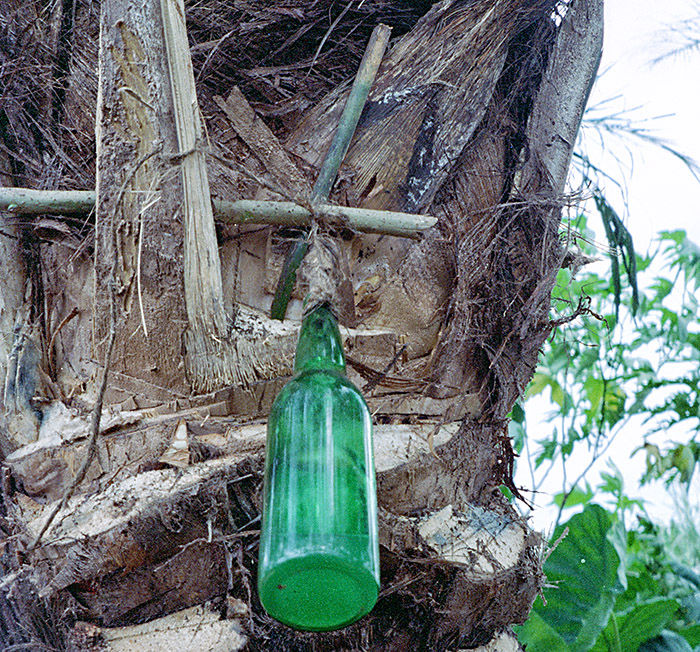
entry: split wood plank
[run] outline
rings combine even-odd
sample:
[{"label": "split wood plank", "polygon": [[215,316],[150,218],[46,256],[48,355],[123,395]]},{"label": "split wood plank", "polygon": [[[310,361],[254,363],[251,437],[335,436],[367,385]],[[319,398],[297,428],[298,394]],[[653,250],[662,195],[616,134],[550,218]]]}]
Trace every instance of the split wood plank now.
[{"label": "split wood plank", "polygon": [[207,349],[200,340],[227,338],[229,333],[228,322],[224,307],[221,267],[211,202],[205,154],[203,150],[204,134],[196,92],[194,76],[187,35],[183,0],[161,0],[161,7],[179,153],[182,158],[180,165],[184,198],[183,207],[184,239],[184,271],[185,297],[189,326],[193,337],[186,337],[186,341],[196,345],[197,355],[200,348]]},{"label": "split wood plank", "polygon": [[246,637],[240,633],[240,626],[237,619],[226,619],[222,620],[219,613],[203,606],[198,606],[170,614],[161,618],[142,624],[112,628],[100,628],[99,631],[109,652],[132,652],[137,649],[141,652],[190,652],[195,649],[210,652],[234,652],[245,648],[247,641]]},{"label": "split wood plank", "polygon": [[284,149],[281,143],[249,104],[245,97],[238,87],[234,87],[226,99],[215,95],[214,100],[224,113],[238,135],[265,167],[274,180],[276,184],[286,191],[287,198],[291,198],[299,202],[307,202],[311,191],[309,183]]}]

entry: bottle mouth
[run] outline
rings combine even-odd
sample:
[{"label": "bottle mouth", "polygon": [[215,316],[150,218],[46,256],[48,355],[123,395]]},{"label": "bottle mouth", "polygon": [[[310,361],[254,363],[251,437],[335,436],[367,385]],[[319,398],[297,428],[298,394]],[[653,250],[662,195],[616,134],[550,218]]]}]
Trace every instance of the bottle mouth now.
[{"label": "bottle mouth", "polygon": [[356,621],[371,611],[378,597],[378,582],[367,569],[358,564],[354,564],[333,555],[323,554],[314,554],[288,560],[276,566],[260,583],[259,592],[262,604],[270,616],[293,628],[306,631],[328,631],[342,628]]}]

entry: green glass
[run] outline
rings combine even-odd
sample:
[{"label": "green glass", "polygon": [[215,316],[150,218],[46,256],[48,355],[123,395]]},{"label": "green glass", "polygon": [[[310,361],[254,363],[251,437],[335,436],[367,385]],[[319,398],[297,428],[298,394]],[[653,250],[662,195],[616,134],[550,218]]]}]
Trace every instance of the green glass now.
[{"label": "green glass", "polygon": [[258,570],[258,588],[262,605],[272,617],[296,629],[318,631],[338,629],[355,621],[369,612],[377,600],[379,585],[379,564],[376,489],[369,410],[360,392],[345,376],[345,361],[336,320],[329,308],[321,304],[303,319],[295,361],[295,375],[280,392],[272,406],[268,421],[263,513]]}]

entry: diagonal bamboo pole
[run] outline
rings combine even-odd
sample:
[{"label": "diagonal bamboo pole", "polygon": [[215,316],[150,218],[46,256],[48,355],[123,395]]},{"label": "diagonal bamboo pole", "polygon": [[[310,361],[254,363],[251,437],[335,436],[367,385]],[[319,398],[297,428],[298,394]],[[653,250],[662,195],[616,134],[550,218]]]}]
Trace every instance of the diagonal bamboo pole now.
[{"label": "diagonal bamboo pole", "polygon": [[[327,201],[340,166],[346,154],[358,123],[372,84],[382,60],[390,37],[391,28],[380,23],[373,31],[362,59],[329,149],[324,158],[311,194],[311,203],[313,207]],[[273,319],[283,320],[286,314],[287,308],[296,279],[296,273],[309,247],[308,236],[304,235],[292,247],[287,257],[276,288],[271,308],[270,315]]]},{"label": "diagonal bamboo pole", "polygon": [[332,141],[323,161],[316,181],[312,191],[311,199],[312,203],[322,203],[327,200],[341,164],[346,154],[358,123],[372,84],[382,60],[390,37],[391,28],[380,23],[373,31],[360,64],[359,68]]}]

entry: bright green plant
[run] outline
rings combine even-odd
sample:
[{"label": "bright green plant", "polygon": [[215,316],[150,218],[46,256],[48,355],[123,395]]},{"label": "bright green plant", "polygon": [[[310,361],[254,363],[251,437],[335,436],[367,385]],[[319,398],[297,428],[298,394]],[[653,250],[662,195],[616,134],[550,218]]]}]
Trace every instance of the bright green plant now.
[{"label": "bright green plant", "polygon": [[[517,632],[520,642],[526,644],[528,652],[698,652],[700,645],[700,576],[691,568],[675,560],[668,553],[667,532],[640,516],[635,529],[625,530],[621,516],[630,507],[609,511],[594,503],[590,503],[553,533],[557,544],[545,562],[544,568],[548,581],[541,600],[537,600],[529,619]],[[602,485],[598,491],[606,493]]]},{"label": "bright green plant", "polygon": [[[575,266],[560,271],[553,295],[555,332],[523,400],[512,412],[511,434],[522,465],[526,463],[531,486],[536,492],[554,472],[561,480],[561,490],[552,498],[558,513],[544,568],[548,581],[528,620],[517,632],[529,652],[700,652],[700,502],[690,491],[700,463],[700,249],[681,231],[660,232],[655,250],[641,257],[635,250],[629,232],[613,207],[615,196],[625,200],[624,184],[592,161],[586,150],[587,141],[614,157],[622,170],[629,167],[619,155],[631,154],[630,143],[654,146],[677,158],[700,181],[700,165],[651,129],[654,119],[640,120],[637,111],[614,111],[614,100],[587,109],[583,122],[582,137],[574,157],[574,183],[588,196],[602,222],[608,247],[596,243],[583,215],[571,223],[566,235],[566,247],[581,254],[577,260],[607,255],[611,265],[603,272],[583,271]],[[675,509],[670,524],[660,526],[648,514],[643,500],[629,498],[620,469],[609,461],[606,472],[598,469],[610,446],[620,434],[638,439],[633,455],[644,456],[646,467],[640,483],[654,482],[674,497]],[[693,0],[688,18],[672,26],[663,36],[664,51],[656,61],[699,50],[700,2]],[[548,424],[534,416],[545,404],[550,408]],[[542,495],[533,492],[533,500],[542,504]]]},{"label": "bright green plant", "polygon": [[540,603],[534,608],[529,620],[520,631],[520,639],[528,644],[528,651],[573,652],[589,650],[608,622],[614,606],[615,598],[623,589],[618,572],[620,557],[607,536],[613,524],[613,518],[600,506],[592,505],[579,514],[574,516],[566,526],[555,531],[555,538],[565,535],[545,563],[545,570],[551,590],[546,590],[546,604]]},{"label": "bright green plant", "polygon": [[[636,258],[636,267],[642,277],[652,269],[652,263],[663,263],[670,276],[658,272],[640,291],[635,318],[631,315],[636,302],[633,294],[617,309],[615,305],[617,290],[613,277],[590,272],[573,275],[567,268],[560,271],[553,296],[554,306],[561,312],[579,312],[579,317],[561,326],[554,336],[525,394],[525,410],[521,404],[513,410],[512,433],[518,452],[525,447],[533,488],[537,489],[555,464],[560,466],[564,484],[556,501],[561,511],[591,497],[584,478],[622,430],[633,426],[639,434],[639,454],[646,453],[647,471],[641,481],[662,478],[668,483],[677,480],[689,484],[700,459],[700,353],[699,309],[697,296],[700,285],[700,250],[680,231],[660,233],[657,251]],[[538,395],[550,400],[550,429],[534,442],[525,437],[527,403]],[[584,217],[575,225],[584,254],[591,251]],[[660,432],[671,434],[674,443],[654,443],[653,436]],[[572,478],[571,467],[579,469]]]}]

